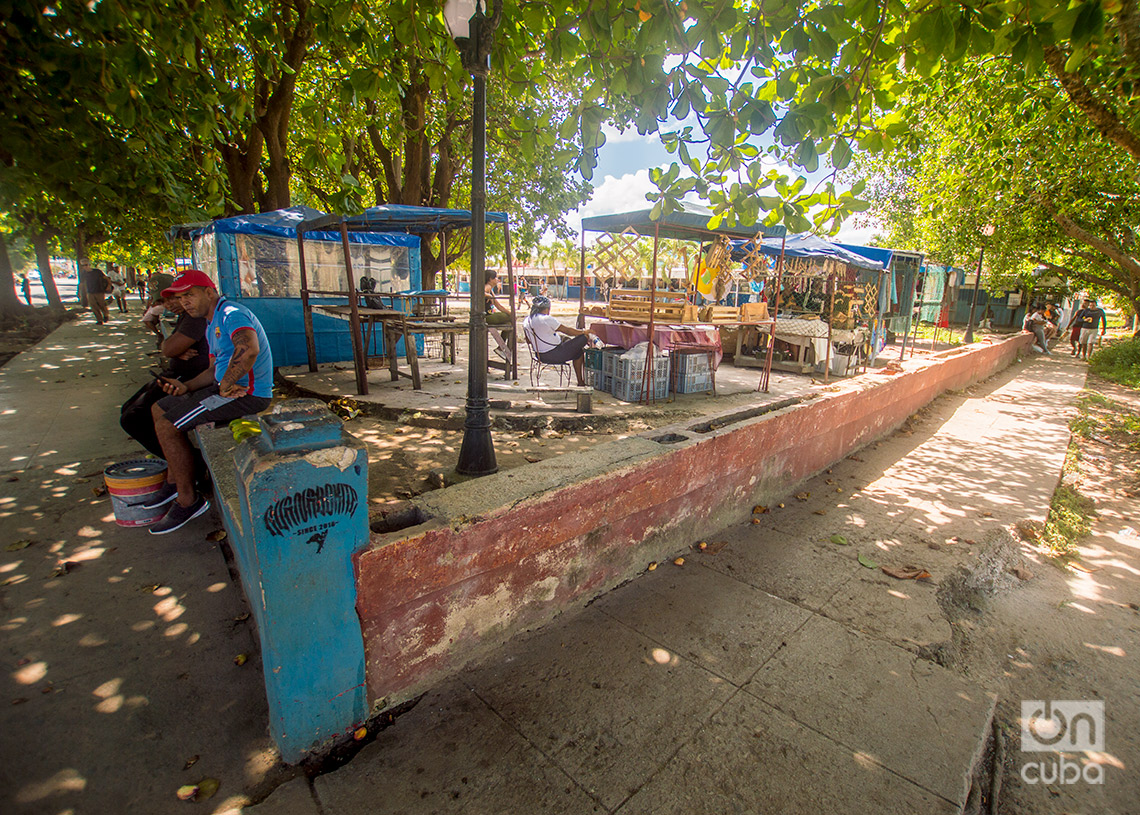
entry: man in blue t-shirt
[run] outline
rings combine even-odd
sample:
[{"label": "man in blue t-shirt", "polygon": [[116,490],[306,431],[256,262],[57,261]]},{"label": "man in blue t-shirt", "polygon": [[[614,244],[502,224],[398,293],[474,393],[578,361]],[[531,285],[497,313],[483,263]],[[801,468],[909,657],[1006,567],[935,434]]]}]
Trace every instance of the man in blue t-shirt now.
[{"label": "man in blue t-shirt", "polygon": [[188,269],[178,275],[161,296],[177,296],[188,315],[208,319],[206,338],[209,344],[210,364],[201,374],[186,382],[163,378],[161,383],[168,396],[158,401],[152,409],[156,432],[168,465],[168,489],[148,509],[171,503],[167,515],[150,527],[151,534],[164,534],[180,528],[209,509],[209,500],[196,492],[194,482],[194,454],[185,434],[194,427],[208,423],[223,423],[264,410],[271,400],[273,366],[269,343],[263,328],[249,309],[220,297],[212,280],[200,270]]}]

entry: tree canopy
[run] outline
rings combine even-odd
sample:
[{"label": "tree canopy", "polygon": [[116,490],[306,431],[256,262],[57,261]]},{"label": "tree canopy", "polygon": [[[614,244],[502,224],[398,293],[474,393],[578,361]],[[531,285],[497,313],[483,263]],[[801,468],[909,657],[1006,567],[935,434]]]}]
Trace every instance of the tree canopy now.
[{"label": "tree canopy", "polygon": [[[537,230],[585,193],[608,122],[660,135],[677,158],[673,167],[653,174],[659,213],[695,192],[729,223],[784,222],[792,229],[834,230],[866,205],[861,187],[844,190],[836,178],[858,152],[876,155],[906,140],[909,126],[897,109],[914,91],[971,58],[997,57],[1049,76],[1095,133],[1133,161],[1140,156],[1140,119],[1135,87],[1140,30],[1136,0],[1027,0],[1013,5],[1002,0],[842,0],[759,4],[701,0],[598,0],[594,2],[490,0],[499,23],[492,55],[492,88],[497,88],[491,144],[498,193]],[[8,70],[0,78],[6,139],[0,153],[5,211],[41,194],[52,199],[54,211],[88,212],[114,230],[127,219],[149,218],[153,223],[283,206],[300,197],[347,209],[380,201],[449,204],[464,190],[467,76],[441,19],[441,2],[325,0],[219,0],[31,5],[0,1],[0,53]],[[777,160],[803,170],[799,177],[772,166]]]}]

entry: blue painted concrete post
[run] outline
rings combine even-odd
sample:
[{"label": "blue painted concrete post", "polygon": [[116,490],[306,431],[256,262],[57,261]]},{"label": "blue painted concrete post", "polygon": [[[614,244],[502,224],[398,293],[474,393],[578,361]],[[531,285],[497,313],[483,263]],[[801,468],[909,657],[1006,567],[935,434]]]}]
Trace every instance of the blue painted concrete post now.
[{"label": "blue painted concrete post", "polygon": [[237,531],[234,548],[259,628],[272,735],[285,761],[295,763],[309,751],[350,731],[367,718],[363,640],[358,616],[352,555],[369,540],[367,505],[367,454],[364,444],[343,430],[342,423],[318,400],[300,399],[284,402],[258,417],[263,433],[238,447],[235,454],[242,529]]}]

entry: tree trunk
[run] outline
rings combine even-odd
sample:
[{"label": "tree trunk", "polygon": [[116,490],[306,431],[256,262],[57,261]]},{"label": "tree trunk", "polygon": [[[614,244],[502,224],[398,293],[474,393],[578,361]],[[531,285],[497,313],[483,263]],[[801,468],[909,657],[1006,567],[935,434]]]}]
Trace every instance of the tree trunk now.
[{"label": "tree trunk", "polygon": [[16,291],[14,274],[11,264],[4,233],[0,232],[0,317],[6,318],[21,314],[27,308],[19,298]]},{"label": "tree trunk", "polygon": [[41,281],[49,306],[58,309],[62,309],[62,301],[53,277],[50,265],[50,255],[48,243],[49,235],[48,231],[37,231],[32,234],[32,242],[34,249]]},{"label": "tree trunk", "polygon": [[82,260],[88,259],[86,243],[82,229],[78,229],[75,234],[74,243],[75,259],[77,278],[77,287],[76,291],[77,299],[81,307],[88,308],[88,299],[85,284],[80,269]]}]

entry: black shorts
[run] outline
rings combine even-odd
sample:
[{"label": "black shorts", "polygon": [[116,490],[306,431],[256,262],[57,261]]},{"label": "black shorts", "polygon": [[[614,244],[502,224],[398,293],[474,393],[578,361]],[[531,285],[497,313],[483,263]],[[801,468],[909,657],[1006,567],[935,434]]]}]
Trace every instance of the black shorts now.
[{"label": "black shorts", "polygon": [[565,340],[559,346],[548,351],[541,352],[537,355],[541,362],[551,364],[561,364],[577,359],[582,356],[589,341],[588,335],[583,334]]},{"label": "black shorts", "polygon": [[156,403],[167,419],[184,432],[206,423],[227,424],[232,420],[260,412],[268,406],[271,399],[249,395],[233,399],[225,399],[219,395],[219,388],[216,383],[208,387],[179,396],[168,395]]}]

